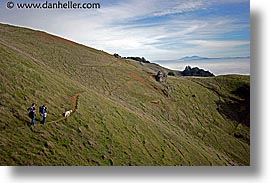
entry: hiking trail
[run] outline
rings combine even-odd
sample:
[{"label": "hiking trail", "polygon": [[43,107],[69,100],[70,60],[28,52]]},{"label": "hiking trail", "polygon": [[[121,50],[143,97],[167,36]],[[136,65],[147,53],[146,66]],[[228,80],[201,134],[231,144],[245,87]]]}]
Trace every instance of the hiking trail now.
[{"label": "hiking trail", "polygon": [[[70,97],[70,99],[72,103],[72,110],[71,108],[72,112],[71,115],[76,111],[78,105],[77,100],[78,102],[78,98],[80,94],[81,93],[78,93],[74,95],[75,96]],[[71,117],[69,116],[67,117],[63,117],[53,121],[47,122],[46,123],[46,124],[50,124],[59,122],[64,120],[68,118],[69,117]],[[40,125],[42,125],[41,123]]]}]

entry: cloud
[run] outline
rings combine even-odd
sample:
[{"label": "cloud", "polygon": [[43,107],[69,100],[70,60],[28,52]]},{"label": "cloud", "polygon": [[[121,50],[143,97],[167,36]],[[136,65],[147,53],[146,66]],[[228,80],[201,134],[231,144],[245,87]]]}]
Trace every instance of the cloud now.
[{"label": "cloud", "polygon": [[[204,5],[203,1],[199,0],[197,1],[186,1],[183,3],[179,1],[170,1],[168,3],[163,5],[165,6],[163,7],[167,7],[167,9],[161,10],[154,13],[154,16],[161,16],[172,15],[181,13],[186,12],[188,12],[200,9],[200,8],[204,7]],[[171,7],[169,7],[169,3],[173,3],[175,4]]]},{"label": "cloud", "polygon": [[250,43],[250,41],[224,41],[208,40],[189,40],[191,41],[186,41],[187,44],[191,44],[203,47],[223,47],[221,48],[229,47],[233,47],[245,45],[249,45]]}]

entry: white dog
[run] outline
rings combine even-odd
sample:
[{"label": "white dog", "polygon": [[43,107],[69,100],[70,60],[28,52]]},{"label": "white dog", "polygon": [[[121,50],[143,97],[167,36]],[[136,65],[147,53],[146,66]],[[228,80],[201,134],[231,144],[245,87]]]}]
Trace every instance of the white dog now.
[{"label": "white dog", "polygon": [[68,110],[70,111],[66,111],[64,114],[64,117],[67,117],[65,118],[69,117],[72,112],[72,110]]}]

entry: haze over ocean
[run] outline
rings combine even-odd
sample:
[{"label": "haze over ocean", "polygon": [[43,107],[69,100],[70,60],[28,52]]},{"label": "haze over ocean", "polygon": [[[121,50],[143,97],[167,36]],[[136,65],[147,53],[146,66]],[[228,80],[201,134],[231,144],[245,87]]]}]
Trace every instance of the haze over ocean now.
[{"label": "haze over ocean", "polygon": [[161,64],[160,65],[170,69],[183,71],[184,70],[186,66],[197,67],[202,68],[200,69],[208,70],[216,75],[237,74],[250,75],[250,58],[235,58],[231,59],[227,58],[221,58],[221,59],[193,60],[186,61],[180,60],[159,61],[154,61],[159,64]]}]

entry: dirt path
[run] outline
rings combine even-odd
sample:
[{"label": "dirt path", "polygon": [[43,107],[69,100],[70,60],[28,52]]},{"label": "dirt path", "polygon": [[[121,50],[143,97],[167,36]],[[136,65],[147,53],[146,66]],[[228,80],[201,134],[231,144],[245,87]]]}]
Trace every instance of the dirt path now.
[{"label": "dirt path", "polygon": [[[72,109],[72,113],[71,115],[75,112],[78,106],[78,105],[77,101],[80,94],[81,93],[78,93],[74,95],[75,96],[70,97],[70,99],[72,103],[72,107],[71,111]],[[50,124],[59,122],[64,120],[68,118],[69,117],[71,117],[69,116],[67,117],[63,117],[59,119],[52,121],[46,123],[46,124]]]}]

